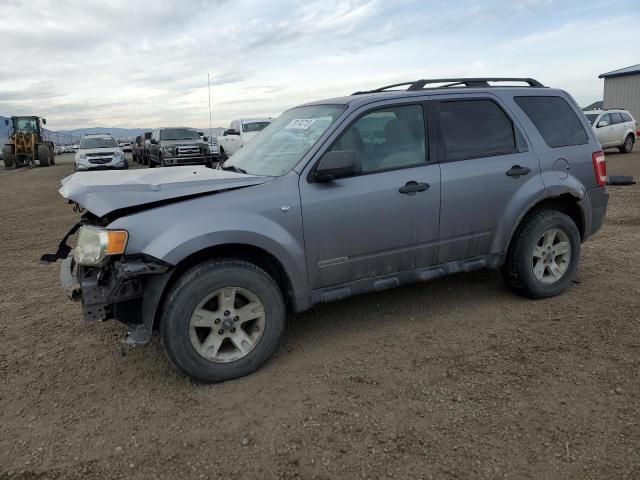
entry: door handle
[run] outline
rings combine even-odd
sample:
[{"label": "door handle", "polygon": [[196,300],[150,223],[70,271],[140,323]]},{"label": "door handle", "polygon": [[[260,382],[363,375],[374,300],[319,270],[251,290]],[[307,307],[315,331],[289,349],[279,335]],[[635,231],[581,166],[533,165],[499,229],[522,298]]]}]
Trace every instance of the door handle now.
[{"label": "door handle", "polygon": [[402,187],[399,190],[400,193],[410,195],[414,195],[419,192],[425,191],[429,189],[430,185],[426,183],[420,183],[413,181],[409,181]]},{"label": "door handle", "polygon": [[522,167],[518,165],[513,165],[511,169],[506,172],[506,175],[514,178],[518,178],[521,176],[526,175],[531,172],[531,169],[527,167]]}]

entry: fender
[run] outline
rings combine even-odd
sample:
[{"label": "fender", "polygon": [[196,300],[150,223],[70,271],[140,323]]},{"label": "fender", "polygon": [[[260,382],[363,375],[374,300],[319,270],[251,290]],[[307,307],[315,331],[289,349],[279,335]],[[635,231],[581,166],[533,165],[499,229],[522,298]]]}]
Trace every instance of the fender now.
[{"label": "fender", "polygon": [[575,199],[580,211],[583,222],[583,226],[586,226],[586,217],[584,207],[581,202],[584,198],[586,193],[586,189],[574,176],[570,175],[567,179],[561,180],[555,175],[543,174],[543,178],[545,185],[545,189],[534,198],[530,199],[517,217],[516,222],[510,226],[509,234],[504,245],[505,254],[518,227],[527,214],[534,208],[542,202],[549,199],[557,198],[563,195],[570,195]]}]

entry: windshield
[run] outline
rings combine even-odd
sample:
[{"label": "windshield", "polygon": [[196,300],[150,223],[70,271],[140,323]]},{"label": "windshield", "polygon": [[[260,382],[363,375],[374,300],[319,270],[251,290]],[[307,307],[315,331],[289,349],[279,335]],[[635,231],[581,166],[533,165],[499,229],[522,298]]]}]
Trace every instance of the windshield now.
[{"label": "windshield", "polygon": [[586,114],[586,116],[590,124],[593,125],[595,121],[599,115],[600,114]]},{"label": "windshield", "polygon": [[263,131],[225,162],[224,167],[233,167],[249,174],[264,176],[280,176],[285,174],[293,168],[313,146],[327,129],[342,113],[346,107],[337,105],[316,105],[295,108],[288,111],[268,125]]},{"label": "windshield", "polygon": [[108,138],[94,137],[92,138],[83,138],[81,142],[80,149],[87,149],[110,148],[117,148],[118,146],[117,142],[112,138]]},{"label": "windshield", "polygon": [[160,131],[160,140],[176,141],[177,140],[199,140],[200,138],[197,131],[188,129],[169,129]]},{"label": "windshield", "polygon": [[268,122],[264,121],[266,122],[257,122],[243,123],[242,126],[243,132],[247,133],[248,132],[259,132],[261,131],[272,122]]},{"label": "windshield", "polygon": [[18,119],[17,122],[17,130],[23,132],[28,132],[35,133],[37,130],[37,124],[35,119]]}]

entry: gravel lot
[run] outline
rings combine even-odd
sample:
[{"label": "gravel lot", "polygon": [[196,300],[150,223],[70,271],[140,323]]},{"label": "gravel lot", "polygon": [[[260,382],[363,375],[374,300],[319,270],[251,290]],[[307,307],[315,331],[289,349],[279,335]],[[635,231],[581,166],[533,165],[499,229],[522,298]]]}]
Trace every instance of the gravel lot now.
[{"label": "gravel lot", "polygon": [[[148,347],[131,349],[122,343],[126,328],[116,322],[94,323],[82,321],[80,307],[66,300],[58,284],[58,267],[38,264],[40,254],[51,251],[78,217],[57,193],[58,181],[72,171],[68,156],[53,167],[0,172],[0,238],[5,252],[0,270],[0,479],[197,478],[381,478],[640,479],[640,187],[612,187],[608,218],[602,231],[584,246],[578,278],[570,291],[557,298],[535,302],[512,295],[494,272],[478,272],[320,306],[291,320],[281,348],[265,367],[250,377],[214,386],[196,385],[178,374],[165,359],[157,337]],[[640,147],[632,155],[608,154],[609,174],[631,174],[640,180]]]}]

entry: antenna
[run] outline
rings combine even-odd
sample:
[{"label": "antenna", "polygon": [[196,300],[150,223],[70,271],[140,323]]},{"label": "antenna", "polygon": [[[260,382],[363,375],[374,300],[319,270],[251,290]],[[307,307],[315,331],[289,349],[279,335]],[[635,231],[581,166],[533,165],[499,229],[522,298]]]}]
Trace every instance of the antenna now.
[{"label": "antenna", "polygon": [[213,141],[212,120],[211,99],[211,98],[210,76],[208,72],[208,85],[209,105],[209,125],[210,129],[209,142]]}]

